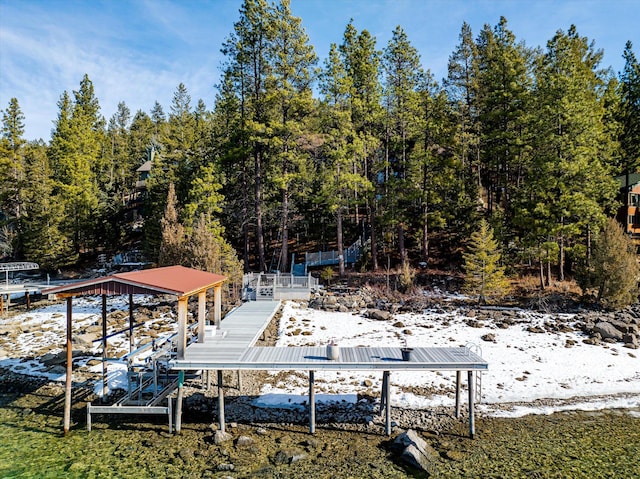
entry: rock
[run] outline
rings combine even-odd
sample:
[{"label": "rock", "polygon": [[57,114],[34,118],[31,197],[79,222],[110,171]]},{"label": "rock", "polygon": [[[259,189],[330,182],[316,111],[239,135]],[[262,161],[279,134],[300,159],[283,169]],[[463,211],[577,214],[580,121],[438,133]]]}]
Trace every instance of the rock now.
[{"label": "rock", "polygon": [[397,328],[402,328],[404,327],[404,323],[400,321],[397,321],[392,325]]},{"label": "rock", "polygon": [[391,314],[389,312],[378,309],[371,309],[367,310],[366,315],[368,318],[380,321],[385,321],[390,319],[391,318]]},{"label": "rock", "polygon": [[239,436],[236,441],[236,446],[240,447],[244,447],[252,445],[254,442],[253,438],[246,436]]},{"label": "rock", "polygon": [[279,451],[274,455],[273,461],[275,465],[292,464],[301,460],[307,457],[306,453],[296,449],[284,449]]},{"label": "rock", "polygon": [[592,331],[599,333],[602,338],[605,339],[609,338],[617,341],[623,339],[623,333],[617,328],[612,324],[608,322],[602,322],[602,321],[595,324]]},{"label": "rock", "polygon": [[394,441],[392,447],[396,450],[401,450],[400,459],[410,465],[416,467],[425,471],[429,471],[431,463],[439,458],[437,451],[432,447],[413,430],[408,430],[397,437]]},{"label": "rock", "polygon": [[233,439],[233,436],[229,433],[218,430],[216,430],[214,436],[214,442],[217,446],[225,442],[227,442]]},{"label": "rock", "polygon": [[233,471],[236,469],[235,468],[234,464],[228,463],[222,463],[218,465],[216,469],[219,471]]},{"label": "rock", "polygon": [[530,326],[525,329],[529,332],[534,333],[541,334],[539,333],[544,333],[546,332],[544,328],[542,328],[539,326]]},{"label": "rock", "polygon": [[496,342],[495,334],[491,333],[489,333],[482,336],[481,335],[481,339],[488,342]]}]

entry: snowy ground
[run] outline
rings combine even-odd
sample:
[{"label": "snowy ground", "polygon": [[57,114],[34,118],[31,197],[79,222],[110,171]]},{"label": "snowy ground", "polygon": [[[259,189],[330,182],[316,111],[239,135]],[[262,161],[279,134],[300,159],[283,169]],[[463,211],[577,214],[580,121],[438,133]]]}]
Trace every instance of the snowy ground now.
[{"label": "snowy ground", "polygon": [[[521,415],[529,413],[548,413],[563,409],[596,409],[614,407],[640,407],[640,354],[619,344],[594,347],[581,342],[585,338],[580,332],[554,333],[534,333],[526,331],[528,327],[541,325],[550,320],[550,316],[526,311],[517,311],[516,324],[502,330],[487,321],[481,329],[466,325],[468,318],[462,312],[442,313],[427,310],[422,314],[397,314],[392,321],[373,321],[359,314],[326,312],[299,307],[297,303],[287,302],[280,323],[278,346],[324,345],[334,338],[341,346],[401,346],[405,337],[410,347],[478,345],[481,349],[481,355],[489,364],[489,370],[482,374],[482,410],[493,415]],[[455,372],[395,372],[390,376],[393,389],[392,401],[394,405],[421,408],[437,405],[452,405],[455,385]],[[330,393],[343,394],[366,391],[365,381],[372,383],[371,390],[378,395],[381,387],[381,373],[363,373],[315,372],[318,388]],[[273,387],[265,387],[264,393],[306,395],[306,379],[297,374]],[[495,335],[495,342],[482,341],[481,337],[490,333]],[[576,342],[571,348],[565,347],[568,339]],[[573,316],[563,315],[570,325]],[[399,321],[403,326],[392,326]]]},{"label": "snowy ground", "polygon": [[[478,328],[465,324],[470,319],[460,311],[449,312],[425,311],[421,314],[396,314],[391,322],[370,320],[358,313],[341,313],[312,310],[293,302],[285,302],[280,322],[277,346],[326,345],[332,338],[341,346],[401,346],[406,338],[409,347],[478,345],[481,355],[489,364],[489,370],[482,374],[482,403],[478,407],[487,414],[516,416],[531,413],[549,413],[563,409],[640,408],[640,353],[617,344],[593,346],[582,343],[585,338],[579,331],[560,333],[531,333],[526,328],[550,322],[551,316],[525,311],[517,311],[514,324],[503,330],[488,322]],[[0,366],[25,374],[45,376],[57,381],[64,381],[64,372],[59,368],[53,372],[44,367],[37,354],[46,343],[52,346],[51,353],[63,351],[65,326],[64,304],[47,307],[6,320],[0,318],[0,328],[9,322],[22,324],[24,332],[10,345],[0,342]],[[411,408],[426,408],[437,405],[452,405],[455,380],[455,372],[394,372],[391,376],[393,405]],[[358,394],[380,395],[381,373],[365,372],[316,372],[317,400],[329,399],[355,401]],[[273,376],[272,384],[265,384],[259,402],[264,405],[299,404],[307,393],[307,376],[298,371],[285,375]],[[100,315],[100,298],[88,298],[74,301],[74,321],[77,325],[98,323]],[[109,363],[110,387],[122,386],[124,364]],[[108,343],[116,349],[128,350],[128,341],[121,334]],[[110,308],[127,309],[126,301],[114,299],[109,302]],[[489,333],[495,335],[495,342],[482,341],[481,337]],[[571,326],[573,317],[563,314],[563,319]],[[100,347],[96,343],[95,356],[100,357]],[[137,298],[137,302],[150,302],[149,298]],[[573,347],[564,347],[574,341]]]}]

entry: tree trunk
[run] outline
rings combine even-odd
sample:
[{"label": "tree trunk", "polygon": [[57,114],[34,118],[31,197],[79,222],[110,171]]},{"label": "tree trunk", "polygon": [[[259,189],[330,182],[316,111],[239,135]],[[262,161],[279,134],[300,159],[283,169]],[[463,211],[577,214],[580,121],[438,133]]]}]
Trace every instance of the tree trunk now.
[{"label": "tree trunk", "polygon": [[422,261],[428,264],[429,259],[428,248],[429,238],[428,233],[428,214],[429,208],[427,192],[427,183],[428,177],[427,168],[425,164],[423,171],[422,191],[423,195],[422,211],[422,253],[421,251]]},{"label": "tree trunk", "polygon": [[280,264],[278,269],[284,272],[288,271],[288,209],[289,199],[288,188],[283,189],[282,210],[282,245],[280,255]]},{"label": "tree trunk", "polygon": [[399,223],[397,227],[399,253],[402,267],[405,267],[407,258],[406,257],[405,241],[404,232],[404,227],[402,223]]},{"label": "tree trunk", "polygon": [[246,273],[250,271],[250,254],[249,220],[248,218],[249,214],[248,207],[248,191],[246,167],[247,160],[243,158],[242,171],[242,190],[243,188],[242,197],[242,223],[243,245],[243,250],[244,272]]},{"label": "tree trunk", "polygon": [[558,277],[559,281],[564,281],[564,266],[565,258],[564,237],[562,236],[560,237],[559,250],[559,270]]},{"label": "tree trunk", "polygon": [[259,266],[259,270],[266,273],[265,250],[264,245],[262,209],[261,172],[261,152],[257,150],[254,157],[255,161],[255,203],[256,225],[256,237],[258,252]]},{"label": "tree trunk", "polygon": [[371,245],[372,267],[373,271],[377,271],[379,266],[378,265],[378,261],[377,254],[378,256],[377,245],[377,236],[375,220],[375,203],[372,199],[371,205],[369,209],[369,217],[371,232],[371,239],[370,237]]},{"label": "tree trunk", "polygon": [[342,213],[342,209],[340,205],[337,210],[337,242],[339,265],[339,276],[343,278],[345,271],[344,251],[343,240],[343,236]]}]

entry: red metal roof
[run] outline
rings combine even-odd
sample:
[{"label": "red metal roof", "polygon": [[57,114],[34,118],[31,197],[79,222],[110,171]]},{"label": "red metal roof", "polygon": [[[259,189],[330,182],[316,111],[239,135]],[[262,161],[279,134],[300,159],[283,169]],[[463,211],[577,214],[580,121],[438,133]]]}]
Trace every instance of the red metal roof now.
[{"label": "red metal roof", "polygon": [[171,294],[180,297],[189,296],[208,289],[228,279],[224,276],[181,266],[164,267],[116,274],[43,290],[43,294],[55,294],[60,297],[105,294],[109,295],[126,294]]}]

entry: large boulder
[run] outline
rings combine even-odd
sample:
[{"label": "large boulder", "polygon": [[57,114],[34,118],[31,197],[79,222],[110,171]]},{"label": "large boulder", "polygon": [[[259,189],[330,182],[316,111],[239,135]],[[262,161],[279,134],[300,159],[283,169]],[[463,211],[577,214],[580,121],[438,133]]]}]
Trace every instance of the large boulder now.
[{"label": "large boulder", "polygon": [[611,323],[602,321],[595,324],[593,328],[593,332],[599,333],[603,340],[609,338],[618,341],[623,339],[623,333]]},{"label": "large boulder", "polygon": [[382,310],[378,309],[371,309],[367,310],[366,315],[368,318],[380,321],[385,321],[391,319],[391,314],[387,311]]},{"label": "large boulder", "polygon": [[432,447],[413,430],[409,430],[399,435],[394,441],[392,448],[400,453],[400,459],[411,466],[429,472],[434,461],[438,460],[439,456],[436,450]]}]

